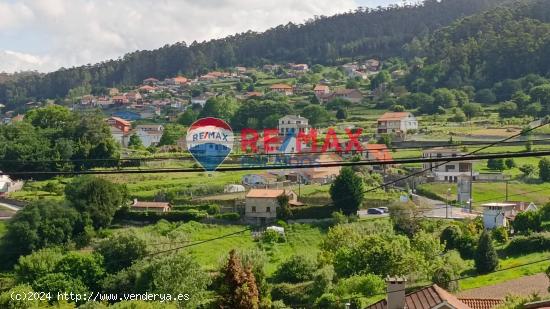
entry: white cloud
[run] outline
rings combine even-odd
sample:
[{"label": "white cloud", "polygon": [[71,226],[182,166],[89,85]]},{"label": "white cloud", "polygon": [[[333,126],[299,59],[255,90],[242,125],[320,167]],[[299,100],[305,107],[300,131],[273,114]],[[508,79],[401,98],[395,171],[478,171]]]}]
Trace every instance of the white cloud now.
[{"label": "white cloud", "polygon": [[[371,4],[372,0],[362,1],[348,0],[154,0],[21,0],[16,2],[0,3],[0,30],[9,28],[11,32],[32,33],[40,33],[46,38],[45,47],[38,53],[32,56],[33,38],[20,37],[16,39],[28,40],[25,44],[17,43],[18,48],[10,47],[10,42],[3,42],[4,48],[21,52],[19,53],[0,51],[0,71],[10,71],[32,69],[43,71],[50,71],[58,68],[91,63],[118,57],[135,50],[152,49],[180,41],[190,42],[222,37],[227,35],[249,30],[262,31],[268,28],[289,22],[302,22],[316,15],[329,15],[355,8],[360,4]],[[377,0],[382,3],[399,0]]]},{"label": "white cloud", "polygon": [[21,26],[25,23],[30,21],[33,16],[33,11],[23,3],[15,2],[8,2],[4,3],[0,2],[0,31]]},{"label": "white cloud", "polygon": [[28,54],[8,50],[0,51],[0,72],[11,72],[23,70],[35,70],[44,69],[47,62],[47,59]]}]

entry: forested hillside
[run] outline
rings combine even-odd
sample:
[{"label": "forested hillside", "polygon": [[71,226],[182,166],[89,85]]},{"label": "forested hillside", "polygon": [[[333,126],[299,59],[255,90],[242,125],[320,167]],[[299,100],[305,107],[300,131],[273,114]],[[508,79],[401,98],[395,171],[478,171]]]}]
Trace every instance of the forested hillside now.
[{"label": "forested hillside", "polygon": [[[428,92],[438,87],[458,88],[464,86],[473,86],[478,89],[483,88],[491,88],[495,83],[511,79],[517,79],[529,74],[547,75],[550,71],[550,63],[548,53],[550,49],[550,1],[540,0],[514,2],[512,6],[500,7],[484,13],[471,16],[438,31],[428,38],[421,40],[414,40],[407,48],[413,54],[425,57],[426,62],[419,66],[409,77],[409,90]],[[521,89],[510,89],[510,94]],[[499,100],[505,100],[511,97],[503,97]]]},{"label": "forested hillside", "polygon": [[12,107],[18,103],[22,103],[34,98],[39,99],[63,97],[72,89],[84,85],[94,87],[106,87],[123,84],[133,84],[151,76],[162,78],[180,73],[192,75],[211,69],[242,65],[250,66],[275,62],[297,62],[331,64],[341,57],[374,56],[385,58],[392,56],[408,56],[402,47],[416,37],[422,37],[462,17],[471,15],[507,0],[426,0],[423,5],[412,5],[401,7],[380,8],[373,10],[359,9],[355,11],[330,17],[317,17],[301,25],[292,24],[282,25],[262,33],[248,32],[222,39],[188,45],[183,42],[172,45],[168,45],[153,51],[138,51],[126,55],[121,59],[108,61],[93,65],[61,70],[44,75],[38,74],[21,78],[9,78],[0,83],[0,102],[8,103]]}]

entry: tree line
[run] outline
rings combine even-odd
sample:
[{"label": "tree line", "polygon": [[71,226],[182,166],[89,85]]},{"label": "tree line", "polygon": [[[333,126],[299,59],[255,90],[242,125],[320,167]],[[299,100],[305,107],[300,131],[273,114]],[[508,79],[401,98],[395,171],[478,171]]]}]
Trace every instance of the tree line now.
[{"label": "tree line", "polygon": [[14,77],[5,77],[0,79],[0,100],[11,109],[31,100],[37,100],[63,98],[73,89],[85,87],[98,94],[103,88],[118,85],[134,85],[151,76],[161,79],[179,74],[191,76],[203,73],[210,69],[227,68],[237,65],[256,66],[267,63],[299,62],[306,63],[334,64],[343,58],[406,56],[408,52],[403,49],[403,45],[419,35],[425,35],[462,17],[470,15],[494,6],[503,0],[426,0],[423,4],[395,6],[385,8],[367,9],[359,8],[353,11],[329,17],[317,16],[302,24],[289,23],[268,30],[262,33],[248,32],[205,42],[194,42],[190,44],[181,42],[150,51],[146,50],[129,53],[118,59],[78,67],[66,68],[47,74],[20,74]]}]

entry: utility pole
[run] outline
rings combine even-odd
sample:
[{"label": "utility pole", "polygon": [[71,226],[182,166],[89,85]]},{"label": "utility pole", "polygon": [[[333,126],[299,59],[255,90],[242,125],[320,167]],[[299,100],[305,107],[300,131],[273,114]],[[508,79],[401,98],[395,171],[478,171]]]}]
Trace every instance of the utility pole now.
[{"label": "utility pole", "polygon": [[505,193],[506,191],[505,196],[506,196],[505,201],[508,201],[509,193],[508,195],[509,190],[508,192],[508,186],[509,182],[507,179],[506,184],[506,188]]},{"label": "utility pole", "polygon": [[473,183],[474,179],[473,174],[473,169],[474,165],[475,164],[471,163],[470,170],[470,187],[469,194],[470,192],[469,207],[469,213],[472,213],[473,194]]},{"label": "utility pole", "polygon": [[446,219],[448,219],[449,218],[448,214],[449,208],[449,197],[447,193],[446,204]]},{"label": "utility pole", "polygon": [[451,213],[451,220],[453,217],[453,208],[451,206],[451,188],[447,189],[447,209],[450,209]]}]

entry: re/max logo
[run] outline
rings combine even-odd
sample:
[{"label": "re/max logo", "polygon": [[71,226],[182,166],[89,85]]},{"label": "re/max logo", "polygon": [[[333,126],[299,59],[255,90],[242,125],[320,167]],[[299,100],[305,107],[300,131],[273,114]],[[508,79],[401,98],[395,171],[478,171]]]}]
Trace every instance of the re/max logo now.
[{"label": "re/max logo", "polygon": [[196,141],[209,139],[210,140],[215,140],[228,141],[228,134],[223,133],[219,132],[199,132],[201,133],[193,134],[192,141],[194,142]]},{"label": "re/max logo", "polygon": [[[302,152],[302,145],[310,145],[308,152],[316,153],[320,151],[322,153],[330,151],[350,153],[351,152],[363,152],[363,147],[359,140],[363,130],[360,128],[353,130],[345,128],[347,139],[344,150],[336,132],[333,128],[329,128],[326,134],[322,145],[318,144],[318,131],[315,129],[310,129],[308,133],[302,131],[295,135],[296,139],[296,147],[294,153],[298,153]],[[251,129],[243,129],[241,132],[241,151],[244,153],[259,153],[258,144],[260,136],[257,130]],[[263,149],[265,153],[278,153],[276,146],[280,145],[284,141],[277,129],[263,129]]]}]

